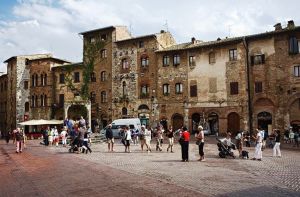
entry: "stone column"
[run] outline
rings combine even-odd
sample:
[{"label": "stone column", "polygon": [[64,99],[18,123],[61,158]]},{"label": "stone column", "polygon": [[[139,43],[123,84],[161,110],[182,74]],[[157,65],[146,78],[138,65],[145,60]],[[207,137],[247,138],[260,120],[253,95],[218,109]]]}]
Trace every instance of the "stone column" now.
[{"label": "stone column", "polygon": [[65,114],[64,118],[68,117],[68,110],[71,105],[70,103],[64,103],[64,114]]},{"label": "stone column", "polygon": [[91,102],[87,102],[85,105],[86,108],[88,112],[88,124],[91,128]]}]

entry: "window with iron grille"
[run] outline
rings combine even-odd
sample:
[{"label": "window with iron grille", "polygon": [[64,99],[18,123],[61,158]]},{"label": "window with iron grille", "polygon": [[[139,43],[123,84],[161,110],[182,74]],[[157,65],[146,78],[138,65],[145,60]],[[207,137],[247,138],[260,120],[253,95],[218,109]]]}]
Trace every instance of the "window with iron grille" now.
[{"label": "window with iron grille", "polygon": [[149,65],[149,58],[148,57],[145,57],[141,58],[141,66],[144,67],[148,67]]},{"label": "window with iron grille", "polygon": [[238,82],[231,82],[230,85],[230,93],[231,95],[235,95],[238,94],[239,91],[238,86]]}]

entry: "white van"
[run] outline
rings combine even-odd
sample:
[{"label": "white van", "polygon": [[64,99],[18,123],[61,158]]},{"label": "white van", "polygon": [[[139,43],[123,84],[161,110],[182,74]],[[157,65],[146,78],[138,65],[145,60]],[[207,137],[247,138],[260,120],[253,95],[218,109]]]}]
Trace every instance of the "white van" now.
[{"label": "white van", "polygon": [[[114,120],[111,124],[112,124],[112,130],[114,139],[115,138],[120,138],[120,129],[126,126],[127,125],[129,125],[130,129],[135,130],[141,130],[141,122],[139,118],[131,118],[127,119],[118,119]],[[105,136],[106,131],[107,127],[107,125],[105,128],[101,130],[100,134],[103,136]]]}]

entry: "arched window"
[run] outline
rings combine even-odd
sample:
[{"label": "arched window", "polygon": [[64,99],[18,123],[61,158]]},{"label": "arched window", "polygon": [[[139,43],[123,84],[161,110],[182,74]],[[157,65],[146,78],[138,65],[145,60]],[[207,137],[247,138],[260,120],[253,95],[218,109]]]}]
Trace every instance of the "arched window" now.
[{"label": "arched window", "polygon": [[34,87],[35,87],[35,75],[32,75],[31,78],[31,86]]},{"label": "arched window", "polygon": [[122,114],[123,116],[127,116],[128,115],[128,111],[127,108],[123,107],[122,110]]},{"label": "arched window", "polygon": [[35,107],[35,96],[32,96],[31,99],[31,107]]},{"label": "arched window", "polygon": [[90,95],[90,97],[91,103],[95,103],[96,101],[96,96],[95,92],[91,92]]},{"label": "arched window", "polygon": [[101,94],[101,103],[106,103],[107,101],[107,95],[105,91],[102,91]]},{"label": "arched window", "polygon": [[44,86],[44,75],[42,74],[40,75],[41,83],[41,84],[39,85]]},{"label": "arched window", "polygon": [[35,99],[35,107],[38,107],[38,96],[36,94]]},{"label": "arched window", "polygon": [[47,84],[47,74],[44,74],[44,86],[48,85]]},{"label": "arched window", "polygon": [[96,76],[94,72],[92,72],[90,77],[91,81],[92,82],[96,82]]},{"label": "arched window", "polygon": [[42,94],[40,97],[40,106],[43,107],[44,105],[44,96]]},{"label": "arched window", "polygon": [[37,86],[38,84],[38,75],[36,73],[35,77],[35,81],[34,86]]},{"label": "arched window", "polygon": [[104,72],[101,72],[101,81],[103,82],[107,80],[106,73],[106,71],[102,71]]},{"label": "arched window", "polygon": [[165,95],[169,95],[170,93],[170,91],[169,84],[163,84],[163,94]]}]

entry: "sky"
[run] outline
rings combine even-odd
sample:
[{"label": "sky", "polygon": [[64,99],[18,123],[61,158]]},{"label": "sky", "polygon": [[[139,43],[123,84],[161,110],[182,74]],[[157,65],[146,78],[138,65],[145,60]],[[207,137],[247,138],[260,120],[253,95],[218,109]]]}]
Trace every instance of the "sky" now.
[{"label": "sky", "polygon": [[12,56],[47,53],[51,53],[57,58],[65,59],[74,62],[78,62],[82,61],[82,38],[77,33],[89,30],[114,25],[123,25],[127,26],[133,36],[137,36],[157,33],[161,30],[166,30],[171,32],[177,43],[189,42],[192,36],[200,40],[207,41],[216,40],[217,38],[232,37],[260,33],[273,30],[276,23],[281,22],[284,27],[288,20],[293,20],[297,26],[300,25],[300,16],[299,11],[300,5],[300,1],[295,0],[202,0],[94,0],[0,0],[0,72],[6,72],[6,66],[3,62]]}]

